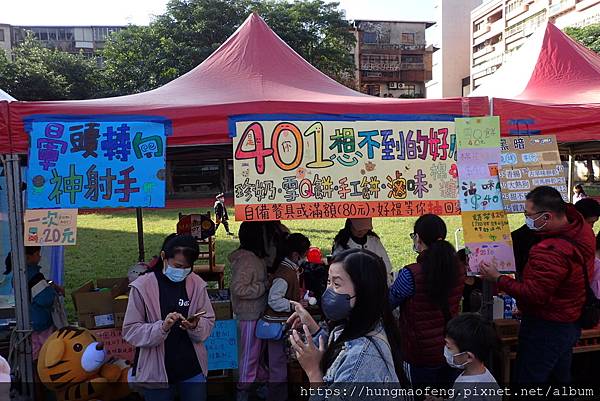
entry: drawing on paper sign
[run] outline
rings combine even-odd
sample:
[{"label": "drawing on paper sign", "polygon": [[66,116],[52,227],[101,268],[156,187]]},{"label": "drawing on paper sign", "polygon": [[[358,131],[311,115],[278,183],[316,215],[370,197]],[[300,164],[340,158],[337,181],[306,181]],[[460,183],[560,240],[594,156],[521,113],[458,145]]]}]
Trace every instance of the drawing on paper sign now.
[{"label": "drawing on paper sign", "polygon": [[258,115],[231,120],[235,128],[233,144],[235,178],[234,187],[236,218],[240,220],[258,220],[400,216],[416,216],[420,213],[458,214],[456,174],[457,144],[452,117],[444,120],[436,116],[427,121],[427,116],[402,116],[398,120],[384,121],[333,119],[329,116],[291,115],[286,121]]},{"label": "drawing on paper sign", "polygon": [[499,123],[498,117],[483,118],[456,119],[457,138],[459,145],[458,153],[459,195],[465,245],[469,261],[469,275],[477,274],[482,263],[488,264],[503,272],[511,272],[515,270],[515,264],[508,221],[504,207],[504,199],[498,166],[509,160],[516,160],[516,155],[508,154],[502,157]]},{"label": "drawing on paper sign", "polygon": [[502,210],[502,197],[500,187],[500,183],[497,177],[491,177],[487,179],[461,180],[459,193],[460,207],[462,211],[493,210]]},{"label": "drawing on paper sign", "polygon": [[86,116],[81,118],[69,116],[44,116],[27,119],[24,124],[30,135],[29,169],[27,206],[31,209],[66,207],[75,208],[130,207],[164,207],[165,197],[165,173],[166,137],[170,132],[170,121],[157,117],[140,116],[139,120],[121,121],[118,116]]},{"label": "drawing on paper sign", "polygon": [[556,138],[552,135],[534,136],[502,138],[501,143],[502,154],[500,177],[504,207],[507,213],[523,213],[525,204],[525,195],[538,186],[550,186],[556,188],[566,201],[568,192],[565,170],[560,159]]},{"label": "drawing on paper sign", "polygon": [[466,243],[465,246],[469,262],[469,275],[477,275],[479,272],[479,266],[484,263],[496,268],[499,272],[507,273],[514,272],[516,268],[514,260],[514,255],[512,246],[512,242],[505,241],[507,242],[488,242]]},{"label": "drawing on paper sign", "polygon": [[37,209],[35,210],[26,210],[24,218],[24,230],[25,236],[24,240],[26,246],[49,246],[76,245],[77,233],[77,221],[78,209]]}]

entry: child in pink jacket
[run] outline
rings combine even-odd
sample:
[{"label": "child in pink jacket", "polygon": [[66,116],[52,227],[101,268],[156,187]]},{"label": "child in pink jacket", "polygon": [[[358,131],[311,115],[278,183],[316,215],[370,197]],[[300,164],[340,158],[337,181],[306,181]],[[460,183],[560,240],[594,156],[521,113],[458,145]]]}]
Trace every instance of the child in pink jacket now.
[{"label": "child in pink jacket", "polygon": [[161,253],[161,262],[155,268],[132,282],[128,306],[124,321],[122,333],[125,340],[136,347],[138,353],[135,365],[135,383],[144,389],[144,398],[148,401],[173,401],[178,391],[181,401],[202,401],[206,399],[206,376],[208,372],[207,352],[203,342],[209,337],[214,324],[215,316],[206,289],[206,283],[198,276],[192,273],[192,267],[199,254],[199,250],[196,240],[190,236],[177,235],[166,242]]}]

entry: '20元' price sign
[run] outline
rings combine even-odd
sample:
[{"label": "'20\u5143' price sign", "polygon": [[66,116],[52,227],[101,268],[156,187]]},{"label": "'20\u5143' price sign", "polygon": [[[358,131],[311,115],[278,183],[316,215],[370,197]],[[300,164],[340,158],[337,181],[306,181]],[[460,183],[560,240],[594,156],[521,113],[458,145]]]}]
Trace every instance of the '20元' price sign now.
[{"label": "'20\u5143' price sign", "polygon": [[77,221],[78,209],[36,209],[34,210],[26,210],[24,218],[24,237],[25,246],[53,246],[76,245],[77,233]]},{"label": "'20\u5143' price sign", "polygon": [[458,214],[456,157],[457,147],[453,118],[436,116],[396,116],[399,120],[350,120],[319,116],[294,115],[287,120],[258,116],[235,120],[235,130],[233,135],[236,219],[245,221],[287,219],[416,216],[428,213],[443,215]]}]

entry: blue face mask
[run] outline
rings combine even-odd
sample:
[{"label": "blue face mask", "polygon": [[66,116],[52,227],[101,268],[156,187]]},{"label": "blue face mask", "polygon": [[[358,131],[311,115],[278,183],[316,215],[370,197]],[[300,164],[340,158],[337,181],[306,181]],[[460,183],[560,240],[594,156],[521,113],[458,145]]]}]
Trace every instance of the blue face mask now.
[{"label": "blue face mask", "polygon": [[326,318],[332,321],[340,321],[346,319],[350,314],[352,307],[349,301],[353,298],[347,294],[340,294],[336,292],[331,288],[327,288],[322,296],[321,303],[321,307]]},{"label": "blue face mask", "polygon": [[191,272],[191,268],[184,269],[178,268],[172,267],[174,266],[167,265],[167,266],[164,273],[167,278],[174,282],[180,282],[184,280]]}]

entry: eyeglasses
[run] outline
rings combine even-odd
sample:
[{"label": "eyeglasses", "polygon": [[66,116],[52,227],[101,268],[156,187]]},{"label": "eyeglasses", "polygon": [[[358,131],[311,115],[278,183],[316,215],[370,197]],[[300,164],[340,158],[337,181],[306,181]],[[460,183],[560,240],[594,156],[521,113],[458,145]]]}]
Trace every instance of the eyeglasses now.
[{"label": "eyeglasses", "polygon": [[544,213],[548,213],[550,212],[545,210],[543,211],[535,212],[531,214],[527,214],[527,212],[524,212],[525,217],[530,217]]},{"label": "eyeglasses", "polygon": [[409,235],[412,240],[414,240],[416,238],[417,234],[413,232],[414,233],[410,233]]}]

